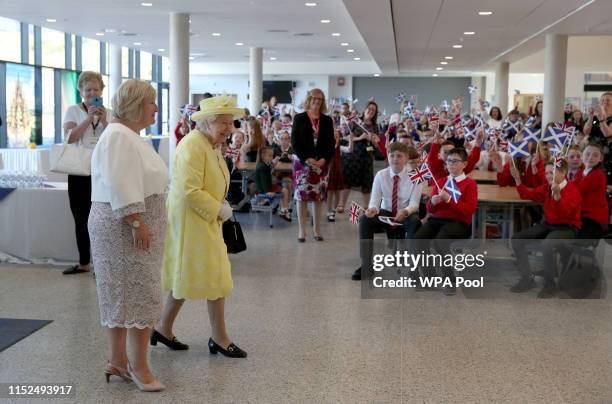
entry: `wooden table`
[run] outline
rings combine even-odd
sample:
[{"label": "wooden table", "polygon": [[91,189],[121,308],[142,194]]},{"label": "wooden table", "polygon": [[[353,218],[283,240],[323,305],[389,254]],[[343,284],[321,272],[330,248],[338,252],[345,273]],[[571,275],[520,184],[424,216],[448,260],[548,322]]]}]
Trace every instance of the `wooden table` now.
[{"label": "wooden table", "polygon": [[477,170],[473,170],[467,175],[480,184],[497,184],[497,172],[491,171]]},{"label": "wooden table", "polygon": [[[255,172],[256,166],[256,162],[240,162],[236,169],[240,171],[242,176],[242,192],[246,194],[248,182],[248,178]],[[278,162],[274,168],[274,172],[288,173],[292,173],[292,164],[288,163]]]}]

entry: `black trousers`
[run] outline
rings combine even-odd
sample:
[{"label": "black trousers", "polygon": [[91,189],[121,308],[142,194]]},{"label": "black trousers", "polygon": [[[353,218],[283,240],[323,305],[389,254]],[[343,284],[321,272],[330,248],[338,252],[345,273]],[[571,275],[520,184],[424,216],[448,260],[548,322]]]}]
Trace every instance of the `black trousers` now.
[{"label": "black trousers", "polygon": [[604,226],[597,222],[593,220],[588,218],[582,217],[582,226],[578,233],[577,237],[581,239],[599,239],[603,237],[608,231],[608,226]]},{"label": "black trousers", "polygon": [[367,274],[371,273],[373,249],[373,243],[374,233],[386,232],[388,239],[400,239],[413,238],[414,235],[421,223],[417,213],[413,213],[402,222],[402,226],[392,226],[382,222],[378,218],[378,216],[391,216],[391,212],[384,210],[380,210],[378,215],[372,218],[368,218],[364,213],[359,220],[360,256],[362,264],[362,273]]},{"label": "black trousers", "polygon": [[70,207],[75,223],[75,229],[77,246],[79,254],[79,261],[80,265],[86,265],[90,263],[90,240],[88,232],[88,221],[91,205],[91,176],[82,176],[68,175],[68,192]]},{"label": "black trousers", "polygon": [[554,283],[554,277],[556,273],[556,265],[555,248],[560,247],[565,243],[567,239],[575,239],[577,235],[576,229],[569,225],[553,225],[543,222],[530,227],[514,235],[512,239],[512,246],[517,258],[517,268],[522,277],[530,277],[532,273],[530,268],[526,246],[533,244],[535,239],[545,239],[537,245],[539,250],[543,253],[544,263],[544,271],[543,275],[546,283]]},{"label": "black trousers", "polygon": [[[440,254],[445,255],[450,253],[450,240],[469,238],[471,230],[471,225],[463,222],[448,219],[436,218],[429,218],[427,222],[415,233],[415,239],[419,240],[415,244],[416,250],[413,254],[418,254],[422,251],[426,253],[430,251],[432,246]],[[453,267],[442,266],[442,272],[445,278],[450,278],[454,284],[455,277]],[[424,269],[424,276],[429,277],[435,276],[435,268],[428,267]]]}]

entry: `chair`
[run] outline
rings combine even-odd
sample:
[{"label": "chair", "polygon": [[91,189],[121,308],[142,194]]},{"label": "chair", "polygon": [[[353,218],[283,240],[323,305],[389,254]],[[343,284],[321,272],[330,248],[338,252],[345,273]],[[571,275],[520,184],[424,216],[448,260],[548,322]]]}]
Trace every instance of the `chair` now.
[{"label": "chair", "polygon": [[[257,194],[251,201],[251,211],[258,212],[269,212],[269,227],[273,228],[272,220],[274,215],[274,213],[280,202],[280,197],[277,196],[273,197],[268,197],[264,194]],[[268,204],[262,205],[259,203],[264,200],[270,201]]]}]

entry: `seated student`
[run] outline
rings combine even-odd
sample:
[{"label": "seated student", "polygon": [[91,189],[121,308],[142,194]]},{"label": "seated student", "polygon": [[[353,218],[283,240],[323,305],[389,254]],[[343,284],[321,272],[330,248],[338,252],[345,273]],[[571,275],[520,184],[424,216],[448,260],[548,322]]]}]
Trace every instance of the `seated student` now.
[{"label": "seated student", "polygon": [[[431,172],[436,179],[446,177],[448,173],[445,166],[445,162],[449,151],[455,148],[455,143],[449,139],[440,144],[434,141],[431,145],[428,155],[427,162]],[[465,174],[469,173],[474,169],[480,158],[480,152],[481,150],[479,145],[482,143],[483,134],[481,131],[476,139],[476,146],[474,146],[472,151],[469,156],[464,170]]]},{"label": "seated student", "polygon": [[516,293],[528,291],[536,286],[533,275],[531,272],[526,247],[532,239],[547,239],[541,246],[544,257],[544,270],[542,274],[544,278],[544,287],[538,294],[538,298],[549,298],[556,294],[555,276],[556,261],[554,247],[560,243],[553,240],[576,238],[577,232],[581,226],[581,196],[577,187],[566,179],[568,168],[567,162],[563,160],[558,163],[555,170],[553,162],[547,163],[545,169],[547,183],[535,188],[529,188],[522,183],[520,174],[516,168],[510,168],[517,185],[517,190],[521,198],[543,203],[544,207],[544,221],[515,234],[512,239],[512,244],[517,260],[517,266],[521,276],[520,280],[509,290]]},{"label": "seated student", "polygon": [[478,170],[495,172],[502,171],[504,164],[509,158],[508,154],[502,151],[497,150],[493,144],[489,144],[487,147],[489,149],[485,152],[482,152],[478,163],[476,167]]},{"label": "seated student", "polygon": [[291,163],[292,159],[293,151],[291,145],[291,141],[290,134],[284,130],[279,133],[279,142],[272,145],[274,157],[277,161],[285,163]]},{"label": "seated student", "polygon": [[[516,167],[521,177],[521,181],[525,186],[535,188],[546,183],[545,172],[545,166],[544,162],[548,160],[550,155],[546,146],[542,142],[538,148],[535,143],[530,143],[529,147],[530,157],[513,158],[514,162],[509,159],[500,170],[498,165],[497,183],[500,187],[509,186],[516,186],[516,183],[511,174],[511,168]],[[536,148],[539,151],[536,153]]]},{"label": "seated student", "polygon": [[[415,184],[410,179],[410,173],[415,167],[419,156],[417,150],[400,142],[390,143],[388,154],[389,167],[379,171],[375,176],[368,208],[359,220],[359,231],[361,266],[352,275],[352,280],[361,280],[362,268],[368,269],[372,263],[373,247],[371,243],[364,243],[360,240],[372,240],[375,233],[385,231],[389,239],[395,239],[412,238],[420,223],[418,212],[422,189],[422,184]],[[403,224],[401,226],[392,226],[379,220],[379,216],[392,217],[395,222]]]},{"label": "seated student", "polygon": [[585,166],[577,174],[574,181],[582,197],[581,213],[582,225],[577,237],[584,239],[598,239],[604,236],[608,231],[609,224],[608,207],[606,196],[606,174],[602,166],[603,151],[601,146],[597,143],[593,143],[586,146],[582,155],[582,162]]},{"label": "seated student", "polygon": [[[519,121],[520,117],[519,111],[515,109],[509,112],[507,117],[508,121],[509,121],[514,124]],[[509,141],[514,141],[513,139],[517,134],[517,130],[512,128],[504,128],[503,126],[501,127],[505,129],[506,135],[506,139]],[[517,124],[517,128],[521,128],[518,126]]]},{"label": "seated student", "polygon": [[[439,191],[437,186],[432,187],[432,195],[427,205],[427,215],[423,225],[414,236],[416,240],[436,239],[441,241],[433,243],[438,253],[444,255],[450,253],[450,246],[443,240],[467,238],[470,236],[472,219],[477,207],[478,192],[477,184],[473,179],[466,176],[465,171],[468,159],[467,152],[461,148],[454,148],[446,153],[446,166],[450,176],[454,180],[456,188],[461,192],[456,203],[445,186],[448,176],[438,178],[437,183],[441,191]],[[450,279],[454,286],[444,286],[444,295],[452,295],[456,294],[454,271],[452,267],[442,267],[444,277]],[[434,269],[429,268],[424,275],[430,277],[434,275]],[[423,246],[423,241],[416,246]],[[421,252],[421,247],[416,249]]]},{"label": "seated student", "polygon": [[289,191],[277,184],[273,184],[272,175],[273,153],[272,148],[268,146],[264,146],[259,150],[255,174],[255,180],[257,192],[266,198],[261,199],[262,204],[269,203],[269,198],[275,198],[281,196],[280,207],[278,214],[280,217],[287,221],[291,221],[291,216],[288,210],[289,200]]},{"label": "seated student", "polygon": [[567,179],[570,181],[574,181],[578,173],[582,169],[581,148],[577,145],[573,145],[569,147],[567,154],[568,170]]}]

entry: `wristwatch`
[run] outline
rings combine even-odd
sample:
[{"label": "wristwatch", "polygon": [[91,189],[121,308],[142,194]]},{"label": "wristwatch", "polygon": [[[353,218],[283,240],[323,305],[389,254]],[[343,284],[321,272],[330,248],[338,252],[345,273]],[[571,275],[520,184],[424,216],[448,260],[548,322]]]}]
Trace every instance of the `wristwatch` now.
[{"label": "wristwatch", "polygon": [[132,228],[137,229],[141,226],[141,222],[138,220],[134,220],[131,224]]}]

